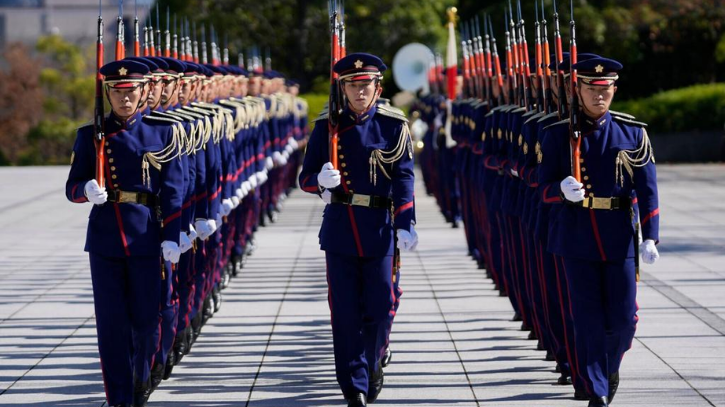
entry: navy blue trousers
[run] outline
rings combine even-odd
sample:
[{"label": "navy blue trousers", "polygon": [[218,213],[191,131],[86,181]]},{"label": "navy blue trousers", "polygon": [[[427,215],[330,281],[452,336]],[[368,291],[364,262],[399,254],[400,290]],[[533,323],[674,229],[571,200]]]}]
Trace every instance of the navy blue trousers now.
[{"label": "navy blue trousers", "polygon": [[358,391],[367,395],[369,373],[376,371],[386,343],[391,320],[391,313],[394,313],[396,298],[392,282],[393,256],[373,257],[349,256],[326,252],[328,289],[328,298],[331,314],[336,373],[337,380],[345,397],[351,399]]},{"label": "navy blue trousers", "polygon": [[600,397],[609,395],[608,376],[618,371],[625,352],[630,348],[635,333],[637,318],[635,267],[633,258],[615,261],[598,261],[564,258],[563,262],[569,286],[570,304],[573,322],[576,352],[579,366],[582,370],[587,389],[592,396]]},{"label": "navy blue trousers", "polygon": [[120,258],[107,257],[89,253],[100,358],[106,396],[108,404],[132,403],[134,375],[139,381],[146,381],[150,376],[150,371],[159,342],[159,310],[161,286],[161,258],[154,256],[144,256]]}]

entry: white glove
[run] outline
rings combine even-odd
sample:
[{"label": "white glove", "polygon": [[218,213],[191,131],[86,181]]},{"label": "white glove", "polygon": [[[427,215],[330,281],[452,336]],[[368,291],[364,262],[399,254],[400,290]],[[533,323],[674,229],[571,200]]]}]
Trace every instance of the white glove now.
[{"label": "white glove", "polygon": [[412,251],[417,248],[418,240],[418,236],[414,229],[411,225],[411,233],[403,229],[399,229],[396,231],[397,237],[397,247],[404,251]]},{"label": "white glove", "polygon": [[276,151],[274,152],[273,153],[272,158],[275,163],[278,166],[282,166],[282,155],[280,152]]},{"label": "white glove", "polygon": [[257,173],[256,172],[257,178],[257,182],[260,186],[265,183],[268,179],[268,173],[265,171],[261,171]]},{"label": "white glove", "polygon": [[243,199],[245,195],[244,191],[240,185],[240,188],[237,188],[235,191],[235,195],[239,200]]},{"label": "white glove", "polygon": [[227,199],[223,199],[220,208],[220,214],[223,216],[228,216],[231,211],[233,208],[233,204],[230,198],[225,198]]},{"label": "white glove", "polygon": [[213,222],[206,219],[197,219],[195,223],[195,228],[197,233],[200,240],[204,240],[208,238],[213,232],[215,228],[208,222]]},{"label": "white glove", "polygon": [[410,127],[411,133],[416,141],[422,140],[424,136],[428,130],[429,125],[428,127],[427,123],[420,119],[416,119]]},{"label": "white glove", "polygon": [[298,149],[298,143],[295,139],[291,137],[289,140],[287,145],[291,147],[293,151]]},{"label": "white glove", "polygon": [[653,239],[646,239],[642,244],[641,242],[639,249],[640,249],[641,257],[644,263],[649,264],[654,264],[656,260],[660,257],[654,241]]},{"label": "white glove", "polygon": [[321,194],[321,198],[326,204],[330,204],[331,202],[331,191],[326,189]]},{"label": "white glove", "polygon": [[287,164],[290,154],[287,150],[286,150],[282,152],[283,164],[282,164],[283,166]]},{"label": "white glove", "polygon": [[218,221],[213,219],[210,219],[206,221],[208,226],[209,234],[209,236],[215,232],[221,224],[221,219],[218,213],[217,217]]},{"label": "white glove", "polygon": [[234,209],[238,207],[241,201],[239,197],[236,195],[235,195],[231,197],[232,204]]},{"label": "white glove", "polygon": [[223,221],[221,212],[217,214],[215,221],[215,230],[216,230],[222,227]]},{"label": "white glove", "polygon": [[341,184],[341,180],[340,171],[334,169],[332,163],[328,162],[323,165],[319,174],[317,178],[319,185],[325,188],[330,189],[336,187]]},{"label": "white glove", "polygon": [[[243,196],[247,196],[247,195],[251,189],[253,189],[251,185],[251,181],[249,180],[245,180],[247,181],[242,182],[241,188]],[[256,181],[256,177],[253,177],[255,180]]]},{"label": "white glove", "polygon": [[274,166],[274,162],[272,158],[273,157],[266,157],[265,162],[265,168],[268,170],[272,169]]},{"label": "white glove", "polygon": [[191,223],[189,226],[189,232],[188,236],[189,240],[193,242],[198,236],[198,234],[195,228]]},{"label": "white glove", "polygon": [[170,241],[163,241],[161,244],[162,252],[164,260],[173,263],[178,263],[181,253],[181,251],[177,243]]},{"label": "white glove", "polygon": [[249,181],[250,190],[256,188],[258,183],[257,177],[257,173],[255,173],[249,178],[248,183]]},{"label": "white glove", "polygon": [[179,248],[180,252],[183,253],[187,252],[192,246],[192,243],[190,239],[187,235],[187,234],[182,231],[181,233],[180,231]]},{"label": "white glove", "polygon": [[572,176],[567,176],[560,184],[561,190],[564,196],[568,201],[575,202],[579,202],[583,200],[585,196],[585,191],[582,189],[583,185],[579,182]]},{"label": "white glove", "polygon": [[[295,150],[295,148],[290,144],[292,143],[288,143],[285,147],[284,152],[288,155],[292,154]],[[294,139],[289,139],[292,140]]]},{"label": "white glove", "polygon": [[105,187],[100,187],[96,180],[94,179],[87,182],[84,187],[84,191],[85,195],[90,202],[96,205],[102,205],[107,201],[108,195]]}]

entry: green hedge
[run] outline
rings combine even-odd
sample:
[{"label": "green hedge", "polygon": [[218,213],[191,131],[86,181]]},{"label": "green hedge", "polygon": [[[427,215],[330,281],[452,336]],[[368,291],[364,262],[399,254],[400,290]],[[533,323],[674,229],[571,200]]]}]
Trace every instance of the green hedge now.
[{"label": "green hedge", "polygon": [[313,120],[317,118],[324,107],[328,101],[330,95],[326,94],[310,93],[300,95],[300,97],[304,98],[308,103],[309,108],[308,115],[310,122],[310,131],[314,126]]},{"label": "green hedge", "polygon": [[658,93],[646,98],[620,102],[616,102],[616,96],[612,109],[634,115],[637,120],[647,123],[651,134],[656,137],[656,133],[668,133],[692,131],[703,131],[722,130],[725,123],[725,83],[698,85]]}]

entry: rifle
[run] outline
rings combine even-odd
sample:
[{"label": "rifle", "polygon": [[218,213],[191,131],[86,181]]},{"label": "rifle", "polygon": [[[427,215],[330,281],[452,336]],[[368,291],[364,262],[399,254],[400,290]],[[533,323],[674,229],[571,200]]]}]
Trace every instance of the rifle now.
[{"label": "rifle", "polygon": [[[497,84],[499,89],[499,94],[497,98],[497,102],[498,106],[504,105],[503,104],[504,87],[500,59],[498,53],[496,40],[494,34],[493,27],[490,15],[488,15],[488,28],[490,32],[490,43],[492,46],[493,65],[491,63],[491,53],[488,53],[487,58],[489,69],[489,76],[496,75]],[[486,33],[487,50],[490,47],[489,42],[489,33]],[[493,67],[493,72],[491,72],[492,65]]]},{"label": "rifle", "polygon": [[123,0],[119,0],[119,14],[117,18],[117,38],[115,52],[115,56],[116,60],[120,60],[124,58],[124,52],[125,54],[124,45],[124,36],[123,21],[122,17],[123,13]]},{"label": "rifle", "polygon": [[514,68],[512,44],[511,32],[509,30],[509,26],[506,22],[508,19],[508,15],[504,9],[504,19],[506,42],[506,62],[507,68],[508,88],[508,92],[509,98],[508,103],[513,105],[515,98],[516,80],[516,76],[514,73]]},{"label": "rifle", "polygon": [[571,33],[570,44],[570,107],[569,111],[570,121],[570,140],[572,176],[579,182],[581,182],[581,174],[580,159],[581,153],[580,149],[581,141],[581,130],[579,120],[579,106],[577,86],[578,87],[577,72],[574,66],[577,62],[576,30],[574,16],[573,0],[570,0],[571,13],[570,28]]},{"label": "rifle", "polygon": [[522,16],[520,0],[517,0],[517,13],[519,21],[519,33],[518,31],[520,46],[519,45],[522,86],[522,106],[529,110],[531,109],[533,101],[531,93],[529,59],[528,47],[525,32],[525,23]]},{"label": "rifle", "polygon": [[164,32],[165,45],[164,52],[164,56],[168,58],[171,57],[171,48],[170,25],[170,11],[168,6],[167,5],[166,20],[166,29]]},{"label": "rifle", "polygon": [[330,92],[328,106],[328,121],[330,161],[335,169],[338,169],[338,156],[337,152],[339,137],[339,118],[341,107],[341,100],[340,89],[338,81],[338,76],[333,70],[334,65],[338,62],[341,54],[339,34],[340,25],[339,20],[340,5],[337,0],[328,0],[328,6],[330,22],[331,44],[330,86]]},{"label": "rifle", "polygon": [[[179,41],[178,43],[179,37],[178,32],[177,17],[175,13],[174,18],[174,30],[172,38],[173,38],[172,55],[174,59],[179,59],[179,47],[178,49]],[[185,56],[183,51],[185,47],[183,41],[183,35],[182,37],[182,60],[186,60]]]},{"label": "rifle", "polygon": [[157,1],[156,6],[156,56],[162,56],[161,45],[162,47],[161,35],[160,22],[159,5]]},{"label": "rifle", "polygon": [[102,9],[101,0],[99,0],[99,12],[97,28],[96,68],[96,84],[95,95],[94,118],[94,140],[96,151],[96,161],[95,170],[96,180],[100,187],[105,187],[105,151],[104,147],[105,125],[103,91],[103,76],[99,73],[104,61],[104,53],[103,38],[104,26],[102,16]]},{"label": "rifle", "polygon": [[553,6],[554,12],[553,16],[555,27],[555,48],[556,58],[555,65],[557,73],[558,101],[558,110],[560,119],[564,117],[567,113],[567,104],[565,95],[564,74],[563,70],[560,64],[563,59],[563,49],[559,22],[559,18],[557,9],[556,0],[553,0]]},{"label": "rifle", "polygon": [[157,56],[154,37],[154,32],[151,14],[151,10],[149,6],[148,13],[148,19],[149,25],[148,23],[149,45],[149,52],[150,56],[154,57]]},{"label": "rifle", "polygon": [[463,63],[463,95],[462,95],[464,99],[470,96],[472,92],[470,91],[471,83],[471,64],[470,57],[468,51],[467,37],[468,37],[466,28],[465,23],[463,23],[460,30],[462,55]]},{"label": "rifle", "polygon": [[134,1],[134,15],[135,13],[134,22],[134,56],[137,57],[141,56],[140,49],[139,25],[139,22],[137,12],[137,1]]},{"label": "rifle", "polygon": [[542,52],[543,44],[542,46],[541,27],[538,11],[538,0],[535,0],[535,14],[536,18],[535,23],[535,53],[536,77],[538,82],[537,99],[537,107],[540,112],[545,111],[544,91],[544,82],[542,62],[543,60]]},{"label": "rifle", "polygon": [[547,22],[545,16],[544,0],[541,0],[541,17],[542,15],[541,26],[542,52],[542,64],[543,74],[542,85],[544,105],[544,112],[547,114],[553,112],[552,103],[552,93],[549,79],[551,75],[550,64],[550,50],[548,38]]}]

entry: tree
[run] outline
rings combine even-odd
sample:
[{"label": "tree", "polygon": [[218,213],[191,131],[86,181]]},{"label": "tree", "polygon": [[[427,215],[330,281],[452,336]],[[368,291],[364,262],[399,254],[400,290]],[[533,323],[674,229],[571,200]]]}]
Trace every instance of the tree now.
[{"label": "tree", "polygon": [[10,67],[5,71],[0,71],[0,130],[0,163],[5,164],[15,163],[28,146],[26,135],[29,130],[39,122],[42,111],[42,94],[39,79],[39,61],[30,56],[28,48],[18,42],[9,45],[4,53],[4,57]]}]

